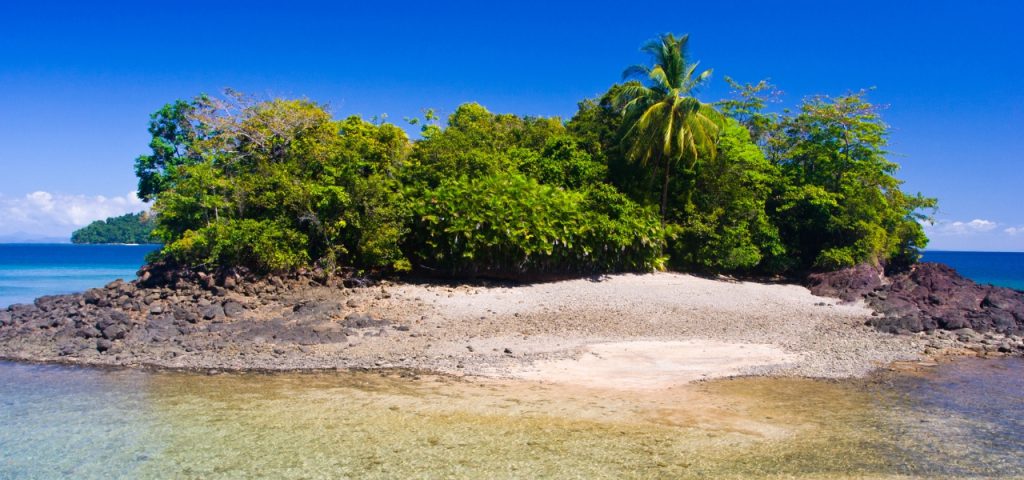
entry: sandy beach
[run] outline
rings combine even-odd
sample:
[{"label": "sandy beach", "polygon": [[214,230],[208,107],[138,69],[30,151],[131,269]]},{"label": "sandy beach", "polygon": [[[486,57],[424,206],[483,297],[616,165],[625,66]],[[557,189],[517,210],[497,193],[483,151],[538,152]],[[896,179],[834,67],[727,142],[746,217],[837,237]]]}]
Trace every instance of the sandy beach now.
[{"label": "sandy beach", "polygon": [[[260,285],[208,291],[197,288],[136,289],[131,283],[117,283],[95,291],[43,301],[37,316],[1,331],[0,352],[6,359],[187,369],[259,370],[397,369],[569,384],[603,388],[656,389],[701,380],[733,376],[758,375],[842,378],[861,376],[893,362],[919,360],[926,345],[921,336],[891,335],[864,325],[873,313],[862,304],[842,304],[836,299],[814,296],[803,286],[713,279],[675,273],[625,274],[525,285],[499,284],[453,285],[426,283],[387,283],[361,288]],[[109,302],[124,304],[126,332],[100,352],[86,331],[90,322],[60,321],[62,317],[87,318],[117,307],[99,307],[88,303],[118,296]]]},{"label": "sandy beach", "polygon": [[[740,375],[788,375],[834,378],[860,376],[894,361],[918,359],[920,344],[915,339],[883,334],[863,325],[872,312],[861,305],[839,305],[837,300],[812,296],[804,287],[707,279],[685,274],[662,273],[642,275],[620,275],[502,288],[446,288],[403,285],[393,287],[398,298],[421,298],[437,315],[433,329],[445,333],[429,348],[435,358],[450,358],[465,373],[615,388],[658,388],[697,380]],[[454,371],[447,364],[441,370]]]}]

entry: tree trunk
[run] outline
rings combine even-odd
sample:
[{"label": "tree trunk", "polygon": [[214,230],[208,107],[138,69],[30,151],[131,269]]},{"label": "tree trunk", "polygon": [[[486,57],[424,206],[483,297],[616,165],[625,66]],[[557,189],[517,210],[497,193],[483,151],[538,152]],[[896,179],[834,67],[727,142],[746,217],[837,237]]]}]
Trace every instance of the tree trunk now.
[{"label": "tree trunk", "polygon": [[661,222],[663,227],[665,226],[667,219],[667,206],[669,190],[670,170],[670,161],[666,158],[664,169],[664,175],[661,202]]}]

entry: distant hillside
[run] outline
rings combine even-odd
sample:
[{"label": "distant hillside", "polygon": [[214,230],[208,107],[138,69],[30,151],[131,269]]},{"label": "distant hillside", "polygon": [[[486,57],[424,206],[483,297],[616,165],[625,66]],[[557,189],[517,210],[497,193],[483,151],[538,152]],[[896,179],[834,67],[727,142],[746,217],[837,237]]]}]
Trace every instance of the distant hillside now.
[{"label": "distant hillside", "polygon": [[153,217],[144,212],[140,212],[96,221],[85,227],[73,232],[71,239],[72,243],[79,244],[111,244],[115,243],[130,244],[160,243],[151,235],[155,223]]}]

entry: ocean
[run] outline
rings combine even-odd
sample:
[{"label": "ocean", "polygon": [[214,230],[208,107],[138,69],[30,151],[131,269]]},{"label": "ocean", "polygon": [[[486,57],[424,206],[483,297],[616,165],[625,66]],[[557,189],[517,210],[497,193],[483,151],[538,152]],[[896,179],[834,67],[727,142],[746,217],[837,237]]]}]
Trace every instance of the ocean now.
[{"label": "ocean", "polygon": [[144,264],[146,255],[159,245],[85,245],[63,244],[0,244],[0,308],[17,303],[31,303],[37,296],[77,292],[103,285],[118,278],[133,279],[137,270]]},{"label": "ocean", "polygon": [[942,263],[946,264],[957,270],[960,274],[977,282],[990,284],[1012,288],[1019,290],[1024,290],[1024,252],[970,252],[948,251],[926,251],[922,259],[924,261]]}]

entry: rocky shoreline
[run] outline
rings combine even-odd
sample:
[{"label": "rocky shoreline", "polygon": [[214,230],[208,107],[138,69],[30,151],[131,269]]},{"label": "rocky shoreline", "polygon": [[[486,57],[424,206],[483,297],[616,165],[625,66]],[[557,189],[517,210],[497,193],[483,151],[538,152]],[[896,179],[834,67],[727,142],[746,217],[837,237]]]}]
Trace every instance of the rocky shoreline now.
[{"label": "rocky shoreline", "polygon": [[[173,284],[152,281],[152,272],[144,269],[136,281],[127,282],[120,280],[76,294],[39,297],[33,304],[13,305],[0,313],[0,358],[48,362],[195,369],[218,368],[237,370],[284,370],[334,368],[333,364],[303,360],[316,357],[314,350],[326,346],[355,343],[356,339],[401,334],[411,329],[397,320],[377,318],[358,307],[389,297],[384,288],[370,289],[367,281],[334,279],[328,284],[320,284],[309,274],[244,281],[242,276],[228,275],[218,278],[201,274],[188,278],[175,278]],[[376,364],[347,366],[380,366]]]},{"label": "rocky shoreline", "polygon": [[[979,285],[927,264],[902,276],[888,278],[862,270],[813,279],[810,287],[705,279],[679,274],[624,275],[527,285],[493,284],[396,283],[327,276],[318,271],[260,278],[234,273],[217,275],[144,269],[136,281],[119,281],[78,294],[39,297],[32,305],[13,305],[0,312],[0,358],[24,361],[197,370],[237,370],[260,371],[393,368],[440,373],[535,378],[537,365],[600,353],[593,345],[689,342],[699,351],[717,348],[732,356],[766,346],[786,354],[735,370],[715,370],[711,357],[700,359],[710,365],[703,377],[753,374],[843,377],[862,375],[895,361],[915,361],[930,355],[1024,355],[1024,340],[1015,304],[1022,294]],[[947,303],[928,300],[938,292],[962,292]],[[844,298],[846,305],[814,296],[810,292]],[[960,326],[948,318],[961,318],[974,328]],[[949,282],[936,281],[935,271],[947,277]],[[651,352],[632,352],[633,357],[643,358]],[[874,312],[857,302],[863,297]],[[1007,310],[1015,323],[1005,322]]]},{"label": "rocky shoreline", "polygon": [[915,334],[927,337],[928,354],[946,351],[962,354],[990,355],[995,354],[1024,354],[1024,292],[997,286],[978,284],[960,275],[952,268],[943,264],[926,262],[915,265],[907,271],[886,275],[880,267],[865,265],[830,273],[810,275],[808,279],[808,286],[815,295],[836,297],[848,302],[863,300],[874,312],[868,324],[881,331],[897,334]]}]

